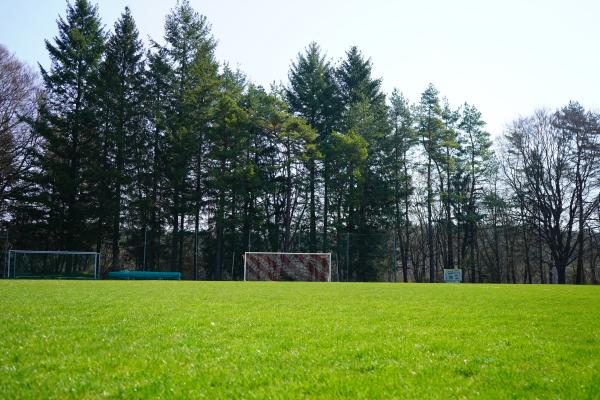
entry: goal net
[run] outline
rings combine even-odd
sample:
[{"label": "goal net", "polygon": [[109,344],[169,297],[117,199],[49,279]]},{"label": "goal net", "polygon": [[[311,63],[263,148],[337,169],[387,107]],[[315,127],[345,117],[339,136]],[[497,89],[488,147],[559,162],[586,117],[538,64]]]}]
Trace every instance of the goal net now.
[{"label": "goal net", "polygon": [[289,253],[267,252],[246,252],[244,258],[244,280],[249,281],[306,281],[327,282],[331,281],[331,253]]},{"label": "goal net", "polygon": [[95,252],[57,251],[10,250],[8,256],[7,276],[11,278],[34,279],[98,279],[100,254]]}]

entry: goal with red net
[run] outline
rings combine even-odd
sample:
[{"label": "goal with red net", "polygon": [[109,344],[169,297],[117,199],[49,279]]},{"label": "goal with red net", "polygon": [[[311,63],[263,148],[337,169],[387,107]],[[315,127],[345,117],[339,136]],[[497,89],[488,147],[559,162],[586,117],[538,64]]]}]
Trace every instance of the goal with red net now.
[{"label": "goal with red net", "polygon": [[325,282],[331,281],[331,253],[299,253],[277,252],[246,252],[244,256],[244,281],[302,281]]}]

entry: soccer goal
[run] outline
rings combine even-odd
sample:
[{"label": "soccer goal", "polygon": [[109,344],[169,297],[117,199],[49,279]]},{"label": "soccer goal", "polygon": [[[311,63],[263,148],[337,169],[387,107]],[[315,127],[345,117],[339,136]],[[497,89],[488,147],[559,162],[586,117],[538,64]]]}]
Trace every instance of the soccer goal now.
[{"label": "soccer goal", "polygon": [[244,256],[244,281],[306,281],[327,282],[331,281],[331,253],[299,253],[277,252],[246,252]]},{"label": "soccer goal", "polygon": [[8,255],[7,276],[10,278],[33,279],[98,279],[99,275],[100,253],[94,252],[66,251],[45,251],[23,250],[10,250]]}]

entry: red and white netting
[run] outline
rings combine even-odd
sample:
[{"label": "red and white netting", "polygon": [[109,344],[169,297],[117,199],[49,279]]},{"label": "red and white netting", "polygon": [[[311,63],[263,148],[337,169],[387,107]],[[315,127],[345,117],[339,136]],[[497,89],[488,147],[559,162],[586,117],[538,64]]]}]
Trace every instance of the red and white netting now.
[{"label": "red and white netting", "polygon": [[326,282],[331,280],[331,253],[282,253],[260,252],[246,252],[244,264],[244,279],[250,281],[309,281]]}]

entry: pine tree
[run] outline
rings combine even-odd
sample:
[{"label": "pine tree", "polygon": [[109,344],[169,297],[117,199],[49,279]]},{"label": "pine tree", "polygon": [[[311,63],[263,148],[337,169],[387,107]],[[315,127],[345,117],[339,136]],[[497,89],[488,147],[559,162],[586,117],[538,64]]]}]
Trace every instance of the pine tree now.
[{"label": "pine tree", "polygon": [[364,58],[356,46],[352,46],[346,53],[346,57],[336,71],[342,102],[347,109],[350,105],[365,100],[370,104],[382,104],[385,100],[385,96],[381,90],[381,79],[375,79],[371,78],[372,70],[371,60]]},{"label": "pine tree", "polygon": [[223,268],[225,249],[225,234],[227,222],[227,209],[232,210],[234,207],[236,186],[238,155],[246,139],[244,135],[247,115],[241,104],[245,83],[245,76],[225,68],[221,81],[221,89],[215,105],[211,128],[208,132],[207,139],[207,185],[209,208],[214,210],[213,220],[215,244],[214,248],[215,254],[211,277],[216,280],[221,280],[223,276]]},{"label": "pine tree", "polygon": [[294,192],[298,192],[303,185],[303,173],[306,167],[310,171],[319,155],[317,152],[315,144],[317,135],[311,127],[307,125],[303,119],[291,116],[285,112],[280,112],[277,119],[272,120],[273,124],[270,129],[277,135],[278,141],[281,145],[283,150],[282,159],[282,174],[284,179],[285,195],[284,193],[285,203],[283,216],[284,226],[282,250],[287,251],[291,250],[292,221],[294,210]]},{"label": "pine tree", "polygon": [[346,57],[336,71],[338,84],[343,104],[343,120],[341,125],[346,132],[351,130],[363,137],[368,145],[368,155],[362,173],[363,183],[361,189],[361,202],[357,210],[350,210],[348,229],[356,229],[361,233],[366,233],[370,229],[381,228],[381,220],[369,216],[369,212],[374,212],[382,206],[381,202],[386,196],[385,190],[387,185],[382,180],[378,172],[384,164],[384,142],[390,131],[387,107],[385,103],[385,96],[381,90],[381,79],[373,79],[371,61],[364,58],[357,47],[353,47],[346,53]]},{"label": "pine tree", "polygon": [[436,278],[434,244],[433,231],[433,218],[432,209],[434,200],[433,179],[432,173],[434,161],[440,157],[440,148],[442,140],[443,121],[442,120],[442,110],[439,102],[438,91],[431,83],[422,94],[418,110],[418,134],[425,154],[426,162],[426,185],[427,195],[426,199],[427,209],[427,244],[429,267],[429,276],[430,282],[435,282]]},{"label": "pine tree", "polygon": [[[385,96],[380,88],[382,79],[373,79],[371,61],[363,57],[356,47],[352,47],[336,71],[339,88],[344,105],[342,127],[347,131],[353,131],[364,138],[368,146],[367,157],[363,166],[359,189],[359,204],[355,209],[350,208],[348,212],[348,230],[364,234],[384,231],[391,228],[390,215],[393,209],[392,185],[385,174],[387,154],[386,139],[391,132],[388,115],[388,108],[385,102]],[[375,245],[361,242],[359,247],[358,262],[360,279],[365,280],[377,279],[375,266],[370,261],[375,259],[367,254],[374,249]]]},{"label": "pine tree", "polygon": [[[199,235],[203,196],[203,182],[205,173],[204,162],[204,157],[207,150],[207,137],[210,133],[217,110],[222,108],[224,99],[228,97],[231,92],[241,94],[233,80],[231,85],[227,85],[226,80],[219,76],[219,66],[215,59],[214,52],[214,46],[209,37],[205,37],[206,42],[198,48],[190,70],[190,83],[185,95],[184,103],[191,114],[189,119],[195,145],[195,151],[192,157],[192,163],[193,187],[191,197],[191,206],[193,210],[194,226],[193,262],[194,276],[197,277],[199,256]],[[234,100],[231,104],[235,107],[237,100],[237,96],[233,95]],[[238,112],[237,107],[232,111],[233,115]]]},{"label": "pine tree", "polygon": [[[126,7],[119,20],[115,23],[114,32],[108,40],[104,61],[100,69],[100,82],[98,86],[98,97],[101,104],[99,120],[102,132],[101,139],[102,156],[98,171],[99,195],[101,199],[99,207],[110,226],[112,250],[112,269],[114,270],[120,266],[120,244],[122,217],[124,207],[131,208],[131,204],[125,204],[123,200],[130,191],[129,199],[136,194],[131,191],[133,182],[129,177],[134,176],[140,166],[133,164],[140,159],[135,155],[143,145],[144,120],[142,102],[143,80],[143,46],[130,10]],[[139,224],[143,221],[135,221]]]},{"label": "pine tree", "polygon": [[[334,132],[331,136],[330,150],[331,154],[331,165],[332,171],[336,171],[336,179],[332,180],[331,188],[334,222],[338,247],[340,249],[344,233],[348,234],[349,219],[353,213],[349,212],[358,208],[360,204],[360,189],[363,184],[363,176],[364,168],[368,155],[368,143],[363,137],[351,129],[349,132],[343,133]],[[338,279],[347,281],[352,278],[347,269],[342,268]]]},{"label": "pine tree", "polygon": [[409,161],[409,153],[416,143],[416,138],[413,126],[414,119],[407,99],[395,89],[390,97],[390,123],[392,127],[392,133],[390,137],[389,149],[390,177],[393,183],[394,203],[394,215],[395,231],[398,241],[404,281],[408,283],[408,247],[410,243],[410,221],[409,217],[410,197],[413,191],[410,172],[413,168]]},{"label": "pine tree", "polygon": [[72,4],[68,4],[66,18],[60,17],[58,21],[59,32],[53,43],[45,41],[51,62],[50,70],[40,67],[46,93],[46,102],[40,110],[40,121],[36,124],[38,132],[46,141],[39,160],[40,173],[36,179],[47,194],[41,200],[48,212],[48,223],[55,234],[57,247],[70,250],[76,242],[81,249],[93,243],[89,210],[96,201],[90,176],[92,169],[92,161],[97,155],[98,150],[96,146],[97,124],[95,120],[97,101],[95,96],[99,64],[104,50],[105,37],[96,7],[86,0],[77,0]]},{"label": "pine tree", "polygon": [[465,104],[463,109],[459,126],[460,130],[461,151],[464,159],[461,163],[465,164],[467,188],[467,192],[465,197],[464,234],[463,256],[467,244],[469,248],[468,265],[470,269],[472,282],[476,281],[475,274],[477,241],[477,224],[484,217],[478,209],[481,194],[481,181],[488,168],[491,157],[490,149],[491,145],[489,134],[484,129],[485,123],[481,117],[481,113],[473,106]]},{"label": "pine tree", "polygon": [[[335,82],[334,71],[316,43],[312,41],[307,48],[304,54],[299,54],[296,61],[292,65],[288,74],[290,83],[285,92],[290,111],[304,118],[317,133],[317,142],[319,150],[324,154],[323,167],[323,227],[322,250],[326,251],[328,247],[329,205],[330,167],[329,136],[339,122],[341,107],[339,96]],[[310,211],[311,243],[310,248],[315,249],[316,232],[311,229],[316,228],[316,222],[311,219],[316,218],[315,192],[317,173],[315,165],[309,165],[311,198]]]},{"label": "pine tree", "polygon": [[[170,262],[172,270],[181,270],[183,259],[183,231],[185,215],[189,207],[190,192],[194,192],[196,210],[201,200],[199,190],[191,190],[190,175],[194,158],[198,159],[200,155],[196,154],[202,145],[199,141],[203,136],[196,131],[203,128],[197,126],[197,113],[199,112],[196,101],[189,101],[190,92],[194,91],[198,74],[193,65],[197,62],[205,63],[205,58],[201,54],[207,54],[212,58],[216,43],[210,32],[210,27],[205,16],[200,15],[192,8],[187,0],[181,0],[166,18],[165,29],[165,54],[172,69],[173,78],[169,99],[174,111],[167,116],[167,137],[165,149],[165,155],[168,165],[166,176],[171,200],[169,205],[172,229]],[[199,170],[195,175],[199,177]]]},{"label": "pine tree", "polygon": [[262,241],[262,232],[268,224],[265,209],[265,192],[274,185],[269,179],[270,162],[276,155],[274,140],[265,127],[265,121],[273,109],[273,98],[261,87],[249,85],[247,90],[241,101],[248,116],[246,127],[248,138],[244,143],[240,155],[240,211],[241,215],[240,240],[241,252],[256,249],[269,250],[268,244]]},{"label": "pine tree", "polygon": [[166,224],[166,215],[168,206],[167,173],[168,165],[167,150],[167,131],[169,118],[174,111],[171,99],[171,88],[173,84],[173,72],[167,58],[165,49],[154,45],[154,51],[148,51],[146,58],[147,67],[144,73],[143,104],[148,125],[146,129],[141,132],[140,143],[136,145],[135,163],[138,167],[133,181],[137,184],[138,200],[134,203],[138,207],[140,218],[144,223],[144,244],[142,264],[145,269],[157,270],[160,263],[162,251],[161,240]]},{"label": "pine tree", "polygon": [[447,100],[445,98],[442,113],[443,128],[441,132],[442,138],[439,155],[435,160],[440,172],[440,197],[444,210],[446,222],[445,226],[446,240],[446,257],[443,268],[454,269],[454,227],[452,211],[455,200],[455,196],[453,190],[452,178],[455,174],[457,161],[457,155],[459,144],[457,141],[457,125],[460,118],[460,110],[452,110]]}]

